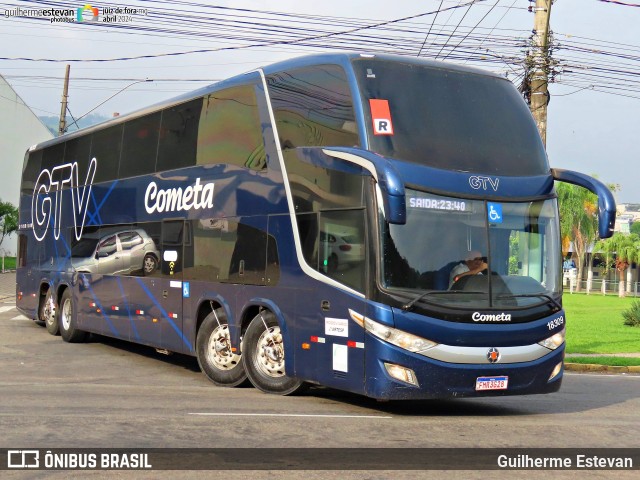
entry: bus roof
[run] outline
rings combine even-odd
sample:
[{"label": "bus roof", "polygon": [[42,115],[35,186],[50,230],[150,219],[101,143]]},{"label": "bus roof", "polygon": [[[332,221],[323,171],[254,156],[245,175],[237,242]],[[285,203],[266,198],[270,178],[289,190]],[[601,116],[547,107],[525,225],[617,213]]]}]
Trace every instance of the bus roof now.
[{"label": "bus roof", "polygon": [[252,73],[262,70],[266,76],[283,71],[316,65],[331,64],[337,64],[348,70],[352,61],[363,58],[373,58],[384,61],[426,66],[436,69],[463,72],[500,78],[505,78],[491,72],[476,68],[449,63],[408,56],[383,54],[349,53],[345,52],[309,55],[285,60],[258,68],[183,94],[134,111],[121,116],[112,118],[91,126],[83,128],[43,142],[30,147],[28,151],[38,150],[88,134],[115,125],[176,105],[198,98],[222,89],[246,83],[246,78]]}]

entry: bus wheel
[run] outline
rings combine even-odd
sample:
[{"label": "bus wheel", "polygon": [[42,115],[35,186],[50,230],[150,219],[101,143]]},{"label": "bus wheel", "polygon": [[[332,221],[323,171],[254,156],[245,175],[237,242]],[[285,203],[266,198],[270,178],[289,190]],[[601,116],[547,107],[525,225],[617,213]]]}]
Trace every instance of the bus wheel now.
[{"label": "bus wheel", "polygon": [[49,333],[55,336],[59,335],[59,325],[57,317],[57,313],[58,307],[56,302],[55,295],[52,288],[49,288],[45,297],[40,306],[38,318],[43,321]]},{"label": "bus wheel", "polygon": [[243,342],[243,362],[249,379],[254,386],[263,392],[284,395],[296,394],[306,386],[303,381],[285,376],[284,347],[283,338],[277,321],[274,314],[268,311],[263,311],[252,320],[244,335]]},{"label": "bus wheel", "polygon": [[73,297],[70,289],[65,289],[61,299],[60,306],[58,313],[58,323],[60,327],[60,332],[64,341],[72,343],[79,343],[85,341],[88,333],[80,330],[76,327],[76,321],[74,317],[74,313],[75,307],[73,303]]},{"label": "bus wheel", "polygon": [[235,387],[247,382],[247,376],[240,355],[232,351],[228,323],[224,309],[220,308],[212,312],[205,318],[198,331],[196,341],[196,352],[199,365],[204,374],[217,386]]}]

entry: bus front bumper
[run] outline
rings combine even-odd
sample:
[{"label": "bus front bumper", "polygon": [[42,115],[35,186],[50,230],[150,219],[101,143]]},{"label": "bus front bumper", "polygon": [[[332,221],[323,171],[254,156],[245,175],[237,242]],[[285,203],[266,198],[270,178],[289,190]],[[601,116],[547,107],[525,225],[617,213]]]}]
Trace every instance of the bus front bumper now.
[{"label": "bus front bumper", "polygon": [[366,346],[366,395],[377,399],[394,400],[499,396],[550,393],[557,391],[560,387],[563,375],[564,345],[535,360],[517,363],[489,363],[477,364],[445,362],[404,350],[372,337],[368,336]]}]

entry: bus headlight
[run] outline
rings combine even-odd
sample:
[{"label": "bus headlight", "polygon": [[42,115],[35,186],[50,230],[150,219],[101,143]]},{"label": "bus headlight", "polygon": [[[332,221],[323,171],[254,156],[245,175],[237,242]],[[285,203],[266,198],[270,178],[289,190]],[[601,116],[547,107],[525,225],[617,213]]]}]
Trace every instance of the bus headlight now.
[{"label": "bus headlight", "polygon": [[384,362],[384,365],[387,372],[391,377],[397,380],[419,387],[418,381],[413,370],[403,366]]},{"label": "bus headlight", "polygon": [[414,353],[422,353],[434,347],[438,344],[427,339],[378,323],[351,310],[349,310],[352,319],[367,331],[378,338],[382,340]]},{"label": "bus headlight", "polygon": [[538,343],[538,344],[551,350],[555,350],[563,344],[565,340],[565,331],[564,327],[561,331],[542,341]]},{"label": "bus headlight", "polygon": [[555,367],[550,376],[548,380],[548,382],[555,378],[561,371],[562,370],[563,362],[559,362]]}]

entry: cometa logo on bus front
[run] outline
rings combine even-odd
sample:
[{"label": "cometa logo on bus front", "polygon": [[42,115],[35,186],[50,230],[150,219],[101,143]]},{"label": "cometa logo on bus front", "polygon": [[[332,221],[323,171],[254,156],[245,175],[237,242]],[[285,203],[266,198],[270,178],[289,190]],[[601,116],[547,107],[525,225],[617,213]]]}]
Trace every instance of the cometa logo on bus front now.
[{"label": "cometa logo on bus front", "polygon": [[197,178],[194,186],[189,186],[184,189],[180,188],[174,188],[161,190],[155,182],[151,182],[148,186],[145,193],[145,208],[148,214],[166,212],[187,211],[191,209],[213,208],[214,183],[200,184],[200,178]]},{"label": "cometa logo on bus front", "polygon": [[498,314],[482,314],[479,312],[474,312],[472,315],[472,320],[475,322],[510,322],[512,318],[511,315],[503,312]]}]

